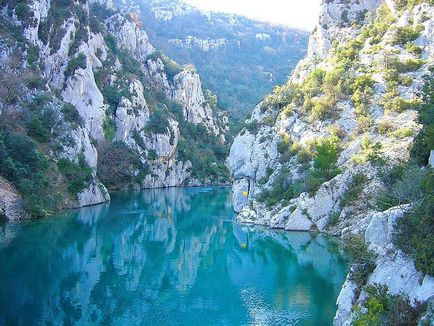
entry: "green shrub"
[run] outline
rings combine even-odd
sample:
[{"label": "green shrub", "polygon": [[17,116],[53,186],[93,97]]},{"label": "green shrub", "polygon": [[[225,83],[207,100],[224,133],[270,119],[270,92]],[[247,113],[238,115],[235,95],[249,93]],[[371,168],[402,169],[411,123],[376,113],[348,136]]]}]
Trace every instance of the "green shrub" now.
[{"label": "green shrub", "polygon": [[430,153],[430,152],[434,147],[434,68],[432,68],[429,75],[425,76],[425,81],[422,104],[419,107],[419,121],[423,127],[415,139],[411,149],[411,157],[416,160],[417,163],[421,165],[427,165]]},{"label": "green shrub", "polygon": [[423,51],[423,49],[419,46],[413,43],[406,43],[405,46],[406,49],[410,52],[416,55],[421,55]]},{"label": "green shrub", "polygon": [[27,61],[29,65],[32,65],[38,62],[39,58],[39,54],[40,50],[38,46],[36,45],[32,45],[28,47],[27,52]]},{"label": "green shrub", "polygon": [[270,190],[264,190],[256,199],[260,202],[264,202],[268,207],[272,207],[283,201],[284,205],[288,203],[290,199],[298,196],[302,191],[302,184],[298,182],[294,182],[290,173],[287,168],[282,168],[278,173],[274,179]]},{"label": "green shrub", "polygon": [[68,190],[72,195],[76,195],[80,192],[85,189],[92,180],[92,170],[85,161],[84,157],[80,156],[78,164],[68,160],[69,159],[60,159],[57,164],[60,172],[65,176],[68,182],[67,186]]},{"label": "green shrub", "polygon": [[352,204],[354,201],[358,199],[362,192],[364,186],[367,180],[366,176],[363,174],[359,173],[359,174],[354,175],[352,179],[347,188],[347,190],[343,195],[341,199],[340,204],[341,207],[345,207]]},{"label": "green shrub", "polygon": [[356,316],[352,324],[355,326],[381,325],[418,325],[418,320],[426,308],[426,305],[416,301],[412,304],[407,296],[399,295],[391,295],[385,285],[376,284],[364,287],[368,295],[367,298],[363,301],[362,306],[366,309],[363,313],[361,308],[357,306],[355,314]]},{"label": "green shrub", "polygon": [[28,134],[28,135],[40,142],[45,143],[47,143],[50,139],[50,131],[47,127],[41,120],[38,116],[34,115],[27,121],[26,126]]},{"label": "green shrub", "polygon": [[65,78],[67,78],[73,75],[77,69],[81,68],[82,69],[86,69],[87,66],[86,57],[84,54],[80,53],[78,56],[73,58],[69,60],[68,64],[65,70]]},{"label": "green shrub", "polygon": [[27,4],[23,2],[19,2],[15,7],[15,13],[18,19],[22,21],[25,27],[33,24],[34,20],[33,12]]},{"label": "green shrub", "polygon": [[[100,181],[110,190],[117,190],[122,189],[130,185],[135,184],[141,185],[142,180],[145,175],[150,173],[149,166],[142,163],[137,155],[123,143],[119,142],[112,143],[107,143],[98,145],[98,161],[97,174]],[[136,175],[136,170],[139,173]]]},{"label": "green shrub", "polygon": [[349,279],[355,283],[359,288],[365,285],[367,281],[369,276],[374,270],[376,266],[375,259],[375,255],[373,252],[369,251],[362,237],[355,235],[351,235],[344,239],[345,245],[351,261],[351,269],[349,273]]},{"label": "green shrub", "polygon": [[149,55],[146,59],[147,62],[147,60],[151,60],[155,61],[159,59],[163,62],[166,74],[169,81],[173,81],[174,76],[181,72],[182,71],[182,67],[163,53],[160,51],[155,51],[155,52]]},{"label": "green shrub", "polygon": [[377,199],[377,209],[382,211],[395,206],[410,203],[418,200],[423,197],[422,185],[422,181],[426,173],[413,163],[408,163],[406,164],[402,164],[394,167],[388,171],[382,174],[382,180],[386,187],[385,192],[380,193]]},{"label": "green shrub", "polygon": [[405,45],[405,44],[413,41],[418,38],[423,30],[423,27],[424,26],[420,25],[415,28],[411,26],[400,26],[396,28],[395,35],[393,40],[393,44],[396,45]]},{"label": "green shrub", "polygon": [[416,267],[421,272],[434,276],[434,186],[434,174],[431,168],[426,174],[423,180],[413,181],[414,183],[418,183],[422,191],[422,200],[417,203],[417,207],[400,219],[398,221],[394,231],[393,241],[396,246],[412,257]]},{"label": "green shrub", "polygon": [[259,130],[259,125],[257,121],[258,120],[252,120],[251,122],[247,123],[247,121],[244,125],[244,129],[245,128],[252,134],[256,135]]},{"label": "green shrub", "polygon": [[265,97],[263,103],[263,107],[271,106],[282,107],[289,105],[294,99],[300,96],[300,89],[295,85],[288,83],[282,85],[278,85],[274,87],[272,93]]},{"label": "green shrub", "polygon": [[313,101],[314,105],[311,111],[311,118],[313,121],[318,120],[324,120],[332,118],[336,116],[336,111],[335,113],[334,107],[335,103],[331,98],[323,97],[322,99]]},{"label": "green shrub", "polygon": [[64,116],[65,120],[77,126],[83,126],[84,122],[78,111],[74,105],[67,103],[65,104],[64,104],[61,110]]},{"label": "green shrub", "polygon": [[356,163],[361,164],[368,162],[366,161],[370,161],[370,162],[378,165],[382,165],[384,162],[383,158],[381,156],[381,150],[382,146],[381,143],[377,142],[378,143],[373,143],[369,136],[367,135],[363,137],[361,145],[361,151],[354,156],[353,158]]},{"label": "green shrub", "polygon": [[392,100],[385,103],[384,106],[385,110],[396,112],[400,113],[406,110],[415,109],[419,108],[421,102],[417,99],[411,100],[406,100],[400,97],[397,97]]},{"label": "green shrub", "polygon": [[410,58],[403,62],[399,61],[400,60],[395,60],[391,63],[391,67],[397,71],[399,73],[405,73],[412,72],[417,70],[425,64],[425,61],[424,61],[420,59],[416,59]]},{"label": "green shrub", "polygon": [[46,215],[55,208],[50,201],[50,192],[47,190],[48,184],[46,175],[48,171],[48,164],[44,156],[37,150],[36,145],[30,138],[25,135],[7,130],[4,125],[0,122],[0,175],[4,177],[15,185],[23,198],[24,204],[24,208],[32,217],[42,217]]},{"label": "green shrub", "polygon": [[394,131],[390,132],[390,136],[400,138],[405,138],[413,136],[414,131],[413,130],[412,128],[408,127],[403,127],[405,128],[400,128]]},{"label": "green shrub", "polygon": [[159,134],[167,134],[170,129],[168,118],[169,117],[169,113],[167,110],[163,109],[158,109],[156,110],[151,112],[150,118],[147,125],[145,127],[146,132],[150,133]]},{"label": "green shrub", "polygon": [[319,142],[319,143],[315,148],[315,156],[313,162],[313,173],[325,178],[328,180],[332,178],[338,174],[339,170],[336,165],[338,157],[338,153],[339,149],[336,143],[331,140],[327,139]]},{"label": "green shrub", "polygon": [[116,126],[114,120],[108,117],[107,116],[104,120],[103,125],[103,130],[105,138],[107,141],[112,142],[114,139],[116,132]]}]

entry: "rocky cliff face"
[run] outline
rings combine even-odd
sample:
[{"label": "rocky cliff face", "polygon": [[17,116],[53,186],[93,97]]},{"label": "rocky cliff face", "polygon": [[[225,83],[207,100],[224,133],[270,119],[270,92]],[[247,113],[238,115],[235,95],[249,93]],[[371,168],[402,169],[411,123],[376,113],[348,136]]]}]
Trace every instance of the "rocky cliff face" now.
[{"label": "rocky cliff face", "polygon": [[[423,100],[421,95],[427,76],[432,78],[434,9],[428,2],[422,1],[416,5],[403,2],[367,0],[363,1],[335,1],[323,1],[319,22],[310,38],[308,54],[298,65],[287,84],[278,87],[255,108],[245,127],[235,139],[227,162],[233,178],[233,204],[240,221],[289,230],[321,231],[344,237],[350,234],[362,234],[366,245],[376,253],[376,266],[366,284],[384,283],[392,294],[403,293],[414,299],[426,302],[434,293],[434,278],[417,271],[411,259],[392,244],[392,234],[397,221],[406,212],[402,206],[393,207],[386,211],[378,213],[378,197],[388,186],[383,175],[393,167],[409,160],[410,151],[421,128],[418,107]],[[335,325],[349,325],[355,317],[354,307],[363,304],[367,294],[348,277],[338,301],[338,309]]]},{"label": "rocky cliff face", "polygon": [[[225,114],[208,102],[203,93],[200,77],[190,68],[182,68],[151,45],[141,23],[134,14],[121,15],[111,1],[44,1],[3,2],[1,10],[2,35],[0,56],[3,80],[8,85],[2,88],[2,93],[16,95],[1,99],[2,125],[2,141],[6,142],[6,153],[13,163],[14,144],[6,141],[17,133],[23,135],[37,155],[41,155],[53,166],[61,187],[65,179],[73,183],[80,171],[87,171],[78,187],[67,185],[68,192],[53,209],[91,205],[109,200],[107,188],[115,189],[129,185],[141,187],[162,187],[205,182],[221,182],[225,179],[208,175],[192,176],[195,168],[188,155],[180,156],[180,142],[190,137],[197,137],[198,129],[208,135],[208,146],[224,146],[228,123]],[[23,179],[35,181],[33,172],[24,177],[11,168],[5,168],[3,176],[17,186],[18,193]],[[218,164],[213,156],[206,164]],[[49,172],[45,169],[42,174],[47,182]],[[16,218],[9,214],[6,204],[6,216]],[[25,91],[14,89],[23,86]],[[6,158],[1,164],[8,164]]]}]

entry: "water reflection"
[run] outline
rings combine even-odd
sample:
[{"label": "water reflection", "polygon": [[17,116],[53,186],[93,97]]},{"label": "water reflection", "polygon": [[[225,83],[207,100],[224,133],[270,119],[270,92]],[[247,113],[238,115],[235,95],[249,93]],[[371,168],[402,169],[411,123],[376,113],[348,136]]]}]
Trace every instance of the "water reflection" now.
[{"label": "water reflection", "polygon": [[55,218],[19,224],[0,225],[0,324],[30,324],[50,322],[57,324],[89,324],[197,325],[201,324],[240,325],[271,325],[288,324],[309,325],[330,324],[335,311],[335,301],[346,272],[345,261],[338,243],[324,236],[304,233],[289,233],[234,224],[227,188],[198,188],[186,189],[172,188],[131,193],[127,192],[114,195],[111,204],[78,210]]}]

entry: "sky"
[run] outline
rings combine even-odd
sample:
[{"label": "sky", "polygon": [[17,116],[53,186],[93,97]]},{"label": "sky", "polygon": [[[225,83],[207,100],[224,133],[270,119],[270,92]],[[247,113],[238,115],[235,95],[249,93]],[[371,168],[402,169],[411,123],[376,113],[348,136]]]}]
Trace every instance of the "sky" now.
[{"label": "sky", "polygon": [[318,19],[319,13],[319,8],[320,0],[185,0],[183,1],[202,10],[217,11],[228,13],[234,13],[249,17],[258,20],[265,21],[277,24],[281,24],[306,30],[311,31]]}]

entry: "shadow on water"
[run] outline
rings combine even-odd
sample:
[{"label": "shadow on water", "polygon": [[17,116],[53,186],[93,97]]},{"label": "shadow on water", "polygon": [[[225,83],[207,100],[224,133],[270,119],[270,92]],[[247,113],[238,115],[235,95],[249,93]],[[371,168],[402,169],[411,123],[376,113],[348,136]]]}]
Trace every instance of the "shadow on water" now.
[{"label": "shadow on water", "polygon": [[30,324],[51,322],[55,324],[87,324],[200,325],[204,324],[215,325],[330,325],[336,310],[335,302],[346,273],[346,260],[338,241],[320,234],[294,233],[237,225],[231,208],[229,188],[179,188],[148,190],[140,192],[124,192],[113,194],[111,203],[69,212],[53,218],[18,224],[0,224],[0,324]]}]

